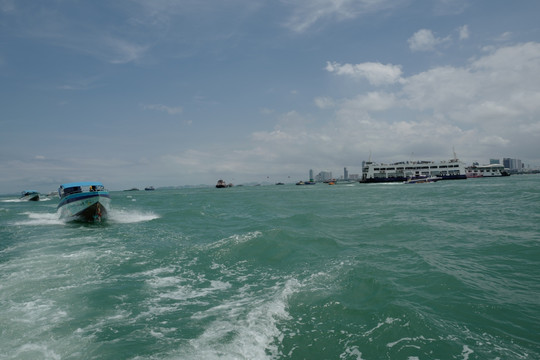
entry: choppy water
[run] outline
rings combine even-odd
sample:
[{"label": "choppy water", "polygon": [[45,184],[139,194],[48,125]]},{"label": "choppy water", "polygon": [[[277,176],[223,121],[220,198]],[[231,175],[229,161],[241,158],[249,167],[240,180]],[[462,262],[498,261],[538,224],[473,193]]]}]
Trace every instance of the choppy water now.
[{"label": "choppy water", "polygon": [[63,223],[56,215],[57,200],[24,203],[6,195],[0,199],[0,359],[539,359],[540,351],[540,176],[528,175],[494,179],[475,179],[412,185],[397,184],[233,187],[228,189],[209,188],[110,193],[113,207],[109,221],[101,225]]}]

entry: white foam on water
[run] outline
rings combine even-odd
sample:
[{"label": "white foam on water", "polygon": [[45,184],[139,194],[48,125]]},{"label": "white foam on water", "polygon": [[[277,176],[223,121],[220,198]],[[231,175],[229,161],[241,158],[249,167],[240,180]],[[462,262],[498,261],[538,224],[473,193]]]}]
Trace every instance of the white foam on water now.
[{"label": "white foam on water", "polygon": [[470,349],[467,345],[464,345],[463,348],[462,355],[464,360],[468,360],[469,359],[469,355],[470,355],[475,352],[474,351]]},{"label": "white foam on water", "polygon": [[25,212],[20,215],[27,215],[29,219],[15,222],[14,225],[29,225],[33,226],[50,225],[55,225],[64,224],[65,222],[61,220],[58,213],[43,213]]},{"label": "white foam on water", "polygon": [[56,360],[56,359],[60,360],[62,357],[54,351],[49,349],[46,345],[30,343],[29,344],[25,344],[20,347],[17,350],[14,355],[14,358],[21,359],[51,359]]},{"label": "white foam on water", "polygon": [[128,223],[136,223],[149,221],[154,220],[160,218],[160,216],[152,212],[144,212],[133,210],[129,210],[111,209],[109,212],[109,216],[108,220],[112,222],[125,224]]},{"label": "white foam on water", "polygon": [[[50,331],[61,324],[65,323],[69,317],[66,311],[59,309],[55,301],[43,299],[32,299],[24,302],[8,301],[4,302],[10,305],[5,307],[0,316],[0,322],[4,328],[10,329],[10,332],[4,332],[0,341],[0,348],[2,348],[2,355],[7,356],[6,358],[25,359],[60,359],[61,357],[51,349],[52,344],[48,339],[50,335]],[[4,300],[0,298],[0,303]]]},{"label": "white foam on water", "polygon": [[[25,199],[16,198],[14,199],[6,199],[0,200],[0,202],[7,203],[13,203],[26,202],[33,203],[33,201],[29,201]],[[40,196],[39,202],[49,201],[52,200],[52,199],[48,197],[44,197]]]},{"label": "white foam on water", "polygon": [[[151,212],[130,211],[110,209],[107,221],[124,224],[129,223],[136,223],[149,221],[160,218],[160,216]],[[48,225],[62,225],[67,223],[66,220],[61,218],[59,212],[51,213],[22,212],[21,215],[26,215],[29,219],[14,222],[14,225],[24,226],[25,225],[35,226]]]},{"label": "white foam on water", "polygon": [[25,202],[28,200],[16,199],[3,199],[5,200],[1,200],[0,202],[8,203]]},{"label": "white foam on water", "polygon": [[266,290],[262,293],[250,293],[249,287],[244,288],[237,296],[228,301],[201,312],[194,314],[191,318],[200,319],[216,318],[206,328],[204,332],[198,337],[189,341],[189,348],[183,347],[173,354],[169,358],[202,359],[266,359],[275,358],[280,356],[277,344],[284,336],[278,328],[279,322],[290,319],[287,309],[289,297],[296,292],[301,285],[294,279],[277,285],[270,289],[270,294]]},{"label": "white foam on water", "polygon": [[245,234],[236,234],[213,243],[208,246],[209,249],[222,248],[229,249],[231,245],[236,245],[244,243],[256,238],[262,236],[262,232],[258,231],[252,231],[254,232],[249,232]]},{"label": "white foam on water", "polygon": [[421,343],[432,342],[436,341],[436,339],[430,338],[426,338],[423,336],[419,336],[415,337],[405,337],[398,340],[394,342],[388,343],[387,342],[387,347],[391,348],[403,342],[405,342],[409,347],[414,346],[409,343],[413,342],[416,343],[420,342]]},{"label": "white foam on water", "polygon": [[362,354],[359,350],[358,346],[354,346],[350,347],[347,347],[343,353],[338,357],[341,359],[350,359],[354,357],[356,357],[356,360],[363,360],[362,358]]},{"label": "white foam on water", "polygon": [[184,286],[179,286],[170,292],[166,292],[160,293],[159,297],[165,299],[169,299],[173,300],[182,301],[198,298],[209,296],[211,294],[220,291],[228,289],[231,287],[231,284],[227,282],[217,281],[211,281],[210,286],[202,289],[195,289],[191,286],[188,285]]}]

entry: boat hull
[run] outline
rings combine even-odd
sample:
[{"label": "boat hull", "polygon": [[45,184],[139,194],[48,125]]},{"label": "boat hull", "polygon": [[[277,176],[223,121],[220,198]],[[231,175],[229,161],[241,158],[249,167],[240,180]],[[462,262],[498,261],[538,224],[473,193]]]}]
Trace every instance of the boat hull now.
[{"label": "boat hull", "polygon": [[[376,178],[371,178],[363,179],[358,182],[362,183],[379,183],[400,182],[407,182],[408,178],[406,177],[380,177]],[[456,180],[467,179],[467,176],[463,174],[459,174],[461,175],[456,175],[440,176],[440,180]]]},{"label": "boat hull", "polygon": [[22,197],[21,196],[21,200],[26,201],[39,201],[39,194],[29,194],[31,195],[26,195]]},{"label": "boat hull", "polygon": [[60,218],[70,221],[100,222],[108,217],[110,206],[110,197],[108,191],[99,191],[95,192],[85,192],[68,195],[62,199],[58,206],[58,210],[60,213]]}]

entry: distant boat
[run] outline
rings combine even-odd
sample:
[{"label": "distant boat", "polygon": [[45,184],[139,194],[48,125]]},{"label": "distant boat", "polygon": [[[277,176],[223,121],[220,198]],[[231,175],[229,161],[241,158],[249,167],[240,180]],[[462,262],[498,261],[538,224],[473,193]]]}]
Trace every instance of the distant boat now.
[{"label": "distant boat", "polygon": [[147,186],[149,187],[145,187],[145,191],[152,191],[156,189],[152,186]]},{"label": "distant boat", "polygon": [[227,184],[224,180],[220,179],[220,181],[219,179],[216,185],[216,188],[222,188],[233,187],[233,184],[231,183]]},{"label": "distant boat", "polygon": [[125,191],[139,191],[139,189],[137,188],[132,188],[124,190]]},{"label": "distant boat", "polygon": [[284,185],[284,183],[282,182],[278,182],[274,185]]},{"label": "distant boat", "polygon": [[60,212],[60,217],[69,220],[77,220],[91,222],[100,222],[108,216],[110,205],[110,197],[109,193],[100,182],[78,182],[76,183],[69,183],[63,184],[59,187],[58,192],[60,197],[60,201],[57,208]]},{"label": "distant boat", "polygon": [[22,191],[21,194],[20,200],[27,201],[39,201],[39,192],[34,190],[24,190],[26,191]]}]

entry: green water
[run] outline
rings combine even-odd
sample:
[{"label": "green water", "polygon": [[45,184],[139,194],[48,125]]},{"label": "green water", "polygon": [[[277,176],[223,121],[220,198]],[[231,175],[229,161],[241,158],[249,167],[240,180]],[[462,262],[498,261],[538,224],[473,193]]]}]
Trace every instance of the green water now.
[{"label": "green water", "polygon": [[528,175],[503,178],[445,181],[432,184],[378,184],[236,187],[224,189],[207,188],[129,192],[111,192],[112,208],[110,220],[103,224],[63,223],[56,215],[57,198],[34,203],[17,201],[17,196],[0,197],[0,359],[523,359],[540,359],[540,175]]}]

